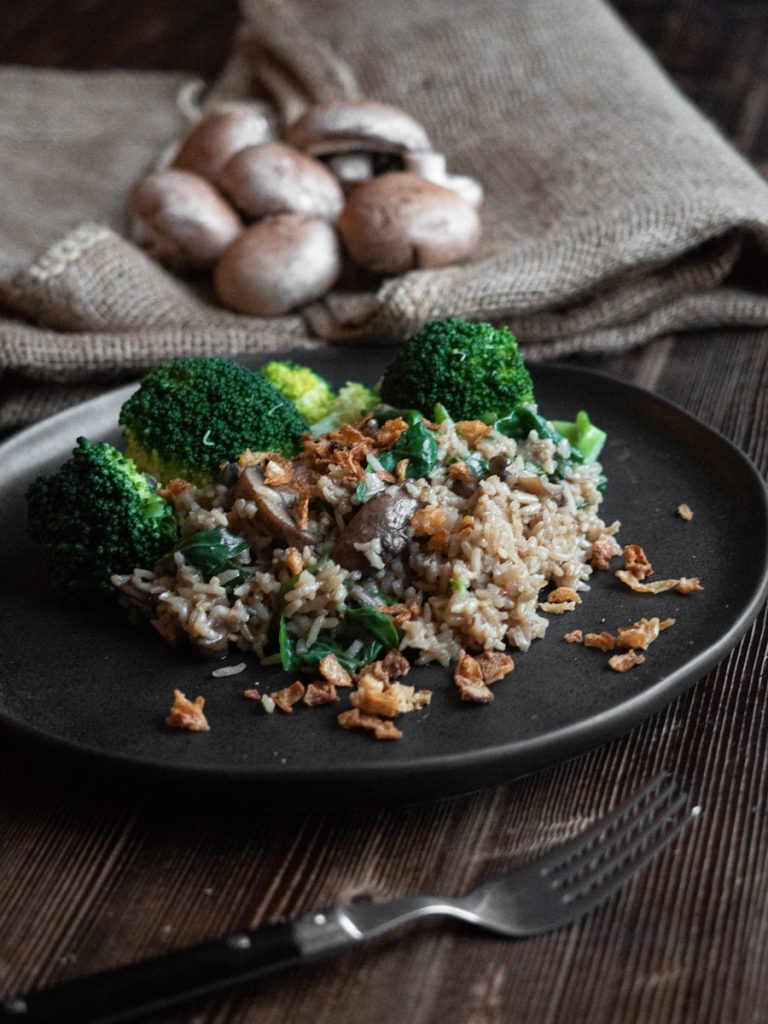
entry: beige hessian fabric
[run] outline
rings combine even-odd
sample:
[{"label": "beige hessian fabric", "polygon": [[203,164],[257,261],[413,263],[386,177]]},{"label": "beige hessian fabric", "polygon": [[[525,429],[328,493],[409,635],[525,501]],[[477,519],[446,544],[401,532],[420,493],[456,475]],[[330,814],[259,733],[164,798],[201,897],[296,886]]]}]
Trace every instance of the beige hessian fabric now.
[{"label": "beige hessian fabric", "polygon": [[746,281],[768,281],[768,186],[682,96],[602,0],[389,0],[377,4],[348,0],[244,0],[244,23],[233,41],[232,57],[205,102],[249,95],[267,103],[276,121],[292,120],[311,101],[360,93],[402,105],[422,121],[453,172],[474,176],[485,185],[484,240],[478,259],[467,266],[405,274],[364,295],[337,291],[300,314],[268,320],[240,316],[218,309],[203,284],[173,277],[125,238],[125,196],[130,182],[154,164],[195,115],[199,86],[183,75],[121,72],[82,74],[12,68],[0,69],[0,304],[0,427],[20,423],[175,355],[276,350],[373,339],[395,344],[428,319],[451,314],[509,322],[533,357],[625,348],[666,332],[691,327],[768,323],[768,295]]}]

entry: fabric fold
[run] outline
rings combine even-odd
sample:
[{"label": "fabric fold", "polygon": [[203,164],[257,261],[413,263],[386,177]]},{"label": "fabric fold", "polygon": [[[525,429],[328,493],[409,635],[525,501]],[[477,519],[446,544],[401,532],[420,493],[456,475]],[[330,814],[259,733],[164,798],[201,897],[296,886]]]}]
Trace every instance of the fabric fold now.
[{"label": "fabric fold", "polygon": [[[87,387],[139,372],[173,356],[205,352],[236,354],[359,342],[397,344],[430,318],[452,315],[510,323],[532,359],[629,348],[664,333],[703,327],[768,324],[768,185],[676,88],[603,0],[457,0],[449,17],[435,0],[395,0],[377,6],[345,0],[242,0],[243,19],[220,77],[200,96],[200,84],[183,75],[123,72],[76,73],[0,68],[0,175],[6,200],[0,231],[0,421],[23,422],[24,402],[8,396],[21,378],[25,395],[66,384]],[[218,306],[207,278],[179,278],[154,262],[128,238],[125,205],[130,183],[151,167],[203,109],[230,99],[254,99],[268,108],[276,131],[314,102],[363,95],[400,105],[421,121],[452,172],[476,177],[485,187],[482,246],[475,260],[462,266],[406,273],[365,292],[337,289],[304,310],[274,320],[241,316]],[[30,397],[29,418],[41,409]]]}]

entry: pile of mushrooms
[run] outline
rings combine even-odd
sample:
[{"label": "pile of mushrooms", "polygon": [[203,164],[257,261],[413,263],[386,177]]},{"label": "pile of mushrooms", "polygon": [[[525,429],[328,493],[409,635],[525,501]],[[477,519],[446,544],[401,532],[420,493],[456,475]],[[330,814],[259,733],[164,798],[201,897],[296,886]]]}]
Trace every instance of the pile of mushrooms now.
[{"label": "pile of mushrooms", "polygon": [[133,236],[159,260],[181,271],[212,271],[215,291],[223,305],[238,312],[261,316],[278,316],[323,296],[339,278],[345,261],[379,275],[395,275],[414,268],[436,268],[459,262],[470,256],[479,242],[482,189],[473,179],[448,174],[445,158],[434,151],[423,127],[403,110],[369,100],[346,100],[315,105],[284,131],[281,141],[271,141],[268,123],[260,111],[243,103],[207,113],[182,141],[169,168],[146,175],[130,192]]}]

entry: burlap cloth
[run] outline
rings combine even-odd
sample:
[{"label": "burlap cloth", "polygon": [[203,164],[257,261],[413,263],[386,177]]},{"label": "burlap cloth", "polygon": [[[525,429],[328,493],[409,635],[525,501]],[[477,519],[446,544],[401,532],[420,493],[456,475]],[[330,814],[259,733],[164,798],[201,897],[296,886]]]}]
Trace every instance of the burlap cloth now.
[{"label": "burlap cloth", "polygon": [[0,303],[0,426],[18,425],[175,355],[283,350],[364,339],[395,343],[430,318],[451,314],[509,322],[532,357],[627,348],[665,332],[695,327],[768,323],[768,294],[752,282],[768,281],[768,185],[676,90],[650,56],[601,0],[392,0],[376,3],[337,0],[244,0],[243,20],[228,64],[201,102],[251,95],[264,101],[277,122],[295,117],[310,102],[359,93],[401,105],[422,121],[453,172],[474,176],[485,185],[484,240],[478,260],[464,267],[406,273],[367,295],[335,293],[301,313],[271,320],[225,313],[197,283],[173,277],[125,238],[126,189],[196,117],[202,85],[179,73],[80,73],[0,68]]}]

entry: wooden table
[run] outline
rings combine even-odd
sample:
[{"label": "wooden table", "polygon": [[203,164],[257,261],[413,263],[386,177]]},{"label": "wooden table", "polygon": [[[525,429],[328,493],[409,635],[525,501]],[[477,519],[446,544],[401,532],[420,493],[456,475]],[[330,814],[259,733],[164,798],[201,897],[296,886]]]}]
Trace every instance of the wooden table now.
[{"label": "wooden table", "polygon": [[[358,952],[147,1019],[156,1024],[357,1023],[460,1024],[656,1024],[761,1024],[768,1019],[768,829],[766,825],[768,738],[767,622],[763,614],[727,658],[677,702],[624,738],[566,765],[470,797],[407,809],[304,814],[196,809],[193,793],[180,794],[179,805],[105,793],[91,780],[74,781],[11,747],[0,753],[0,993],[36,987],[351,898],[422,890],[455,893],[580,829],[663,767],[679,774],[706,811],[674,855],[666,856],[602,909],[570,929],[516,944],[443,923],[423,926]],[[126,5],[100,0],[5,0],[0,18],[0,61],[68,67],[178,67],[213,76],[224,56],[237,11],[230,0],[138,0]],[[768,90],[765,73],[768,15],[765,0],[620,0],[616,5],[680,84],[745,154],[768,169]],[[740,330],[665,338],[627,355],[590,359],[590,365],[618,374],[676,401],[736,442],[764,469],[768,463],[768,332]]]}]

